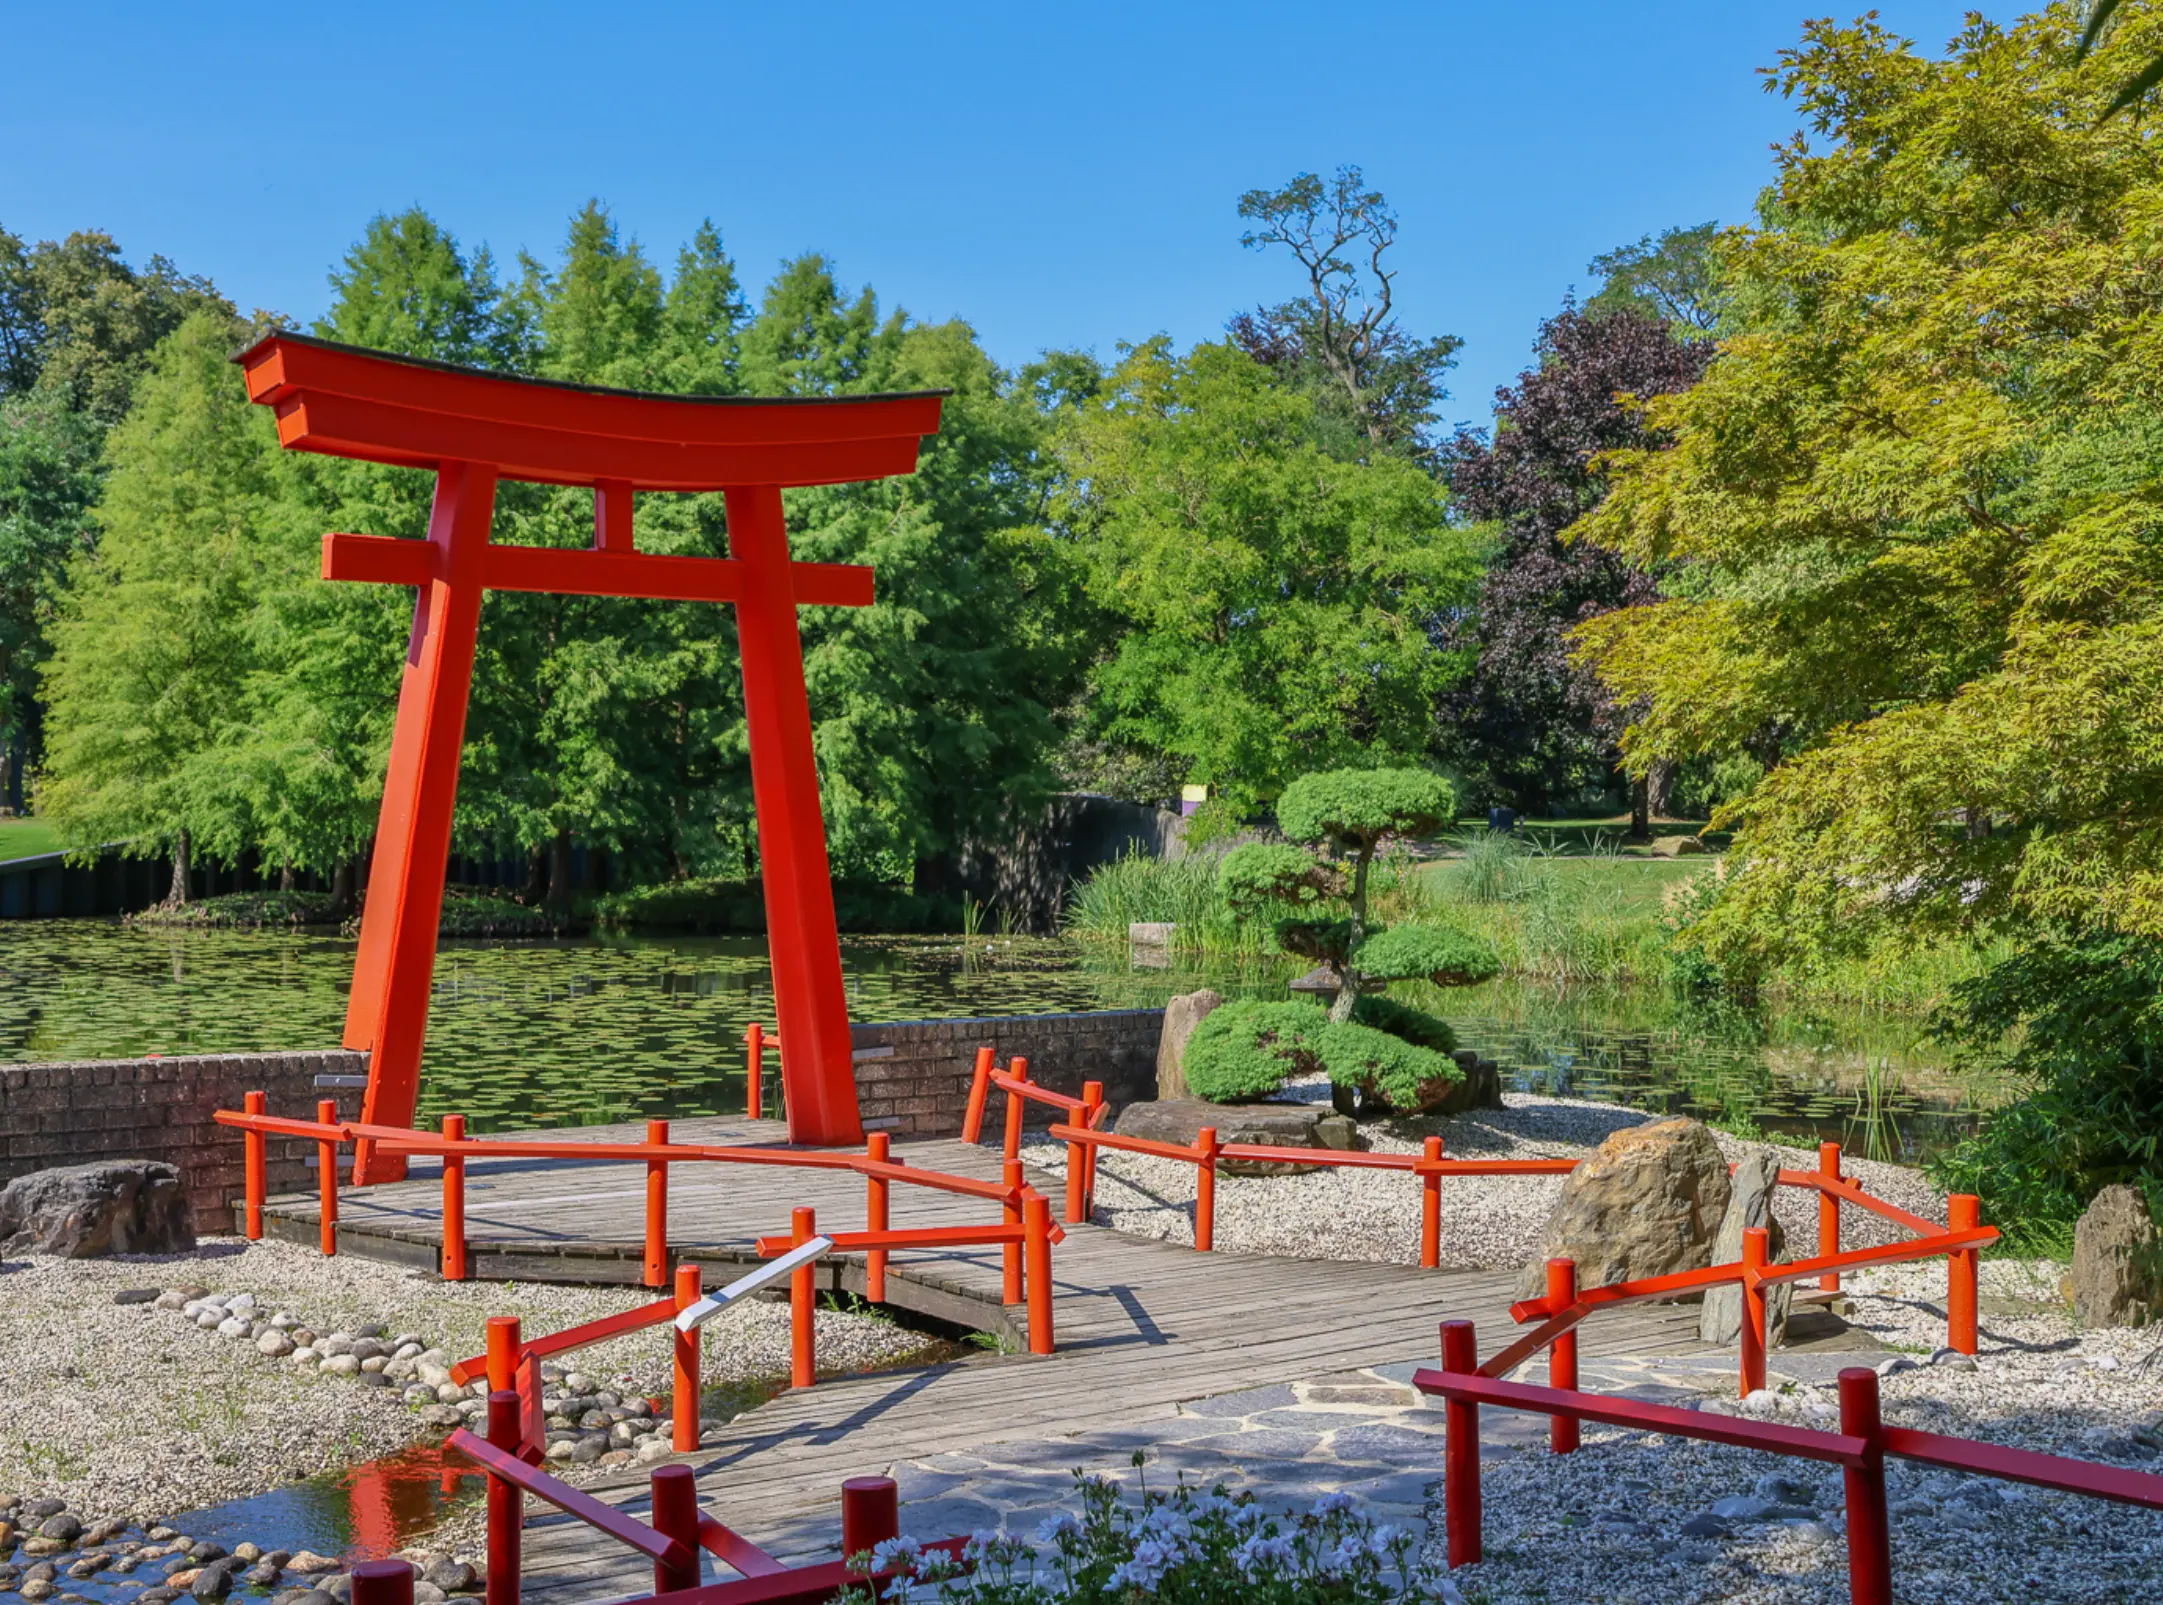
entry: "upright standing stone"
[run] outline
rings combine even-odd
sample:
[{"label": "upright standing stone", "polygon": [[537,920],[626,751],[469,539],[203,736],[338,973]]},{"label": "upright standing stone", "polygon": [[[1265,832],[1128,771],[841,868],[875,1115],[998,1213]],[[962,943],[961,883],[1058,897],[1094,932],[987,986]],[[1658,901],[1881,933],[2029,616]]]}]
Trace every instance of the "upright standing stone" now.
[{"label": "upright standing stone", "polygon": [[[1779,1169],[1777,1159],[1765,1150],[1752,1151],[1737,1163],[1730,1179],[1730,1197],[1711,1250],[1709,1264],[1732,1264],[1742,1257],[1743,1233],[1749,1227],[1767,1227],[1769,1259],[1784,1258],[1784,1232],[1771,1207]],[[1700,1340],[1725,1347],[1737,1344],[1741,1330],[1742,1288],[1731,1285],[1707,1289],[1701,1311]],[[1792,1283],[1765,1288],[1767,1347],[1776,1346],[1782,1338],[1792,1299]]]},{"label": "upright standing stone", "polygon": [[1157,1098],[1161,1100],[1184,1099],[1190,1095],[1183,1075],[1183,1059],[1188,1039],[1200,1021],[1222,1004],[1224,999],[1213,990],[1204,988],[1195,992],[1172,997],[1167,1004],[1158,1049],[1156,1065]]},{"label": "upright standing stone", "polygon": [[1615,1132],[1566,1179],[1538,1252],[1519,1278],[1519,1297],[1544,1295],[1547,1259],[1558,1255],[1575,1259],[1580,1289],[1702,1268],[1711,1263],[1710,1247],[1731,1195],[1726,1164],[1709,1130],[1701,1122],[1675,1116]]},{"label": "upright standing stone", "polygon": [[2118,1183],[2100,1190],[2076,1225],[2072,1278],[2076,1316],[2083,1327],[2132,1326],[2163,1319],[2163,1237],[2139,1188]]}]

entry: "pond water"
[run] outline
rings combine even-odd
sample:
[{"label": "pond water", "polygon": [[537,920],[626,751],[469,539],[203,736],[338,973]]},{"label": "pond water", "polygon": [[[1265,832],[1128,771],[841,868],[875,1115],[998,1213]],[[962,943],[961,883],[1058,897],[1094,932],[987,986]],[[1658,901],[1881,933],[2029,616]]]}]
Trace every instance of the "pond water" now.
[{"label": "pond water", "polygon": [[[445,942],[437,964],[421,1112],[463,1111],[477,1131],[740,1111],[744,1102],[742,1033],[753,1019],[773,1024],[771,983],[761,938],[598,937],[547,942]],[[1912,1017],[1862,1011],[1700,1009],[1646,990],[1556,988],[1506,980],[1471,989],[1403,993],[1450,1019],[1464,1043],[1501,1062],[1509,1085],[1742,1122],[1798,1142],[1830,1137],[1886,1157],[1917,1156],[1971,1131],[2000,1089],[1953,1078]],[[339,1039],[353,959],[352,940],[309,933],[174,931],[103,921],[37,921],[0,925],[0,1062],[330,1046]],[[874,1021],[1149,1006],[1206,983],[1230,995],[1279,996],[1293,969],[1273,964],[1148,968],[1061,941],[847,937],[842,954],[853,1019]]]}]

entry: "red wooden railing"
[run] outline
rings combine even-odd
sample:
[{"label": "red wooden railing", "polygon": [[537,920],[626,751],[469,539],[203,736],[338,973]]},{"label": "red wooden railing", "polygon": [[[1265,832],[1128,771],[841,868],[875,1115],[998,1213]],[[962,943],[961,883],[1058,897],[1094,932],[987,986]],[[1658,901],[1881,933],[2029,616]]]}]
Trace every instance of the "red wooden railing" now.
[{"label": "red wooden railing", "polygon": [[781,1043],[778,1034],[770,1033],[759,1022],[755,1021],[746,1028],[747,1077],[746,1114],[751,1119],[763,1118],[765,1066],[765,1051],[770,1048],[774,1051],[777,1075],[780,1069]]},{"label": "red wooden railing", "polygon": [[[730,1145],[690,1145],[670,1142],[667,1121],[649,1121],[644,1144],[492,1141],[465,1137],[463,1118],[448,1114],[441,1135],[339,1121],[327,1102],[314,1123],[269,1116],[261,1093],[248,1093],[243,1112],[219,1111],[216,1120],[240,1128],[247,1151],[244,1229],[251,1239],[261,1238],[267,1175],[265,1144],[273,1134],[316,1140],[325,1156],[320,1173],[323,1253],[336,1253],[336,1151],[343,1142],[370,1140],[386,1155],[434,1154],[443,1158],[444,1279],[465,1280],[472,1274],[463,1198],[468,1160],[476,1158],[559,1159],[645,1163],[647,1175],[643,1277],[654,1288],[668,1280],[668,1171],[678,1163],[748,1163],[852,1171],[865,1177],[867,1231],[831,1235],[837,1250],[865,1253],[867,1298],[882,1303],[891,1253],[998,1245],[1004,1253],[1003,1303],[1026,1304],[1030,1352],[1054,1352],[1050,1249],[1066,1235],[1051,1219],[1048,1201],[1025,1181],[1019,1161],[1007,1161],[999,1184],[909,1165],[893,1158],[887,1133],[871,1133],[863,1155]],[[696,1267],[678,1267],[674,1297],[519,1346],[521,1355],[544,1356],[667,1321],[700,1297]],[[897,1182],[997,1203],[1002,1217],[994,1224],[898,1229],[890,1227],[892,1185]],[[791,1277],[793,1386],[810,1386],[815,1378],[813,1268],[806,1262]],[[761,1257],[782,1253],[816,1235],[812,1209],[794,1211],[801,1235],[759,1240]],[[518,1383],[514,1369],[490,1373],[490,1386],[537,1394]],[[463,1367],[478,1376],[484,1361],[478,1356]]]},{"label": "red wooden railing", "polygon": [[[841,1506],[841,1562],[801,1568],[787,1567],[699,1507],[693,1468],[680,1464],[661,1465],[651,1473],[651,1525],[529,1465],[522,1455],[521,1401],[515,1393],[501,1390],[490,1393],[486,1440],[462,1429],[448,1440],[487,1474],[488,1565],[485,1605],[519,1605],[525,1496],[540,1498],[653,1562],[655,1595],[669,1595],[679,1605],[815,1605],[850,1587],[878,1586],[893,1571],[852,1572],[848,1561],[899,1535],[897,1487],[890,1478],[853,1479],[843,1484]],[[735,1582],[700,1585],[699,1551],[709,1552],[740,1575]],[[403,1599],[377,1595],[361,1601],[358,1573],[355,1593],[360,1605],[411,1605],[410,1567],[406,1569]],[[966,1567],[965,1539],[957,1537],[922,1547],[945,1552]]]},{"label": "red wooden railing", "polygon": [[[978,1049],[963,1123],[962,1140],[971,1146],[979,1142],[990,1093],[996,1089],[1006,1094],[1003,1130],[1003,1154],[1009,1163],[1018,1163],[1026,1104],[1034,1102],[1060,1111],[1083,1130],[1094,1132],[1109,1112],[1101,1081],[1084,1081],[1080,1098],[1062,1094],[1029,1079],[1027,1058],[1015,1055],[1004,1072],[995,1069],[993,1049],[983,1045]],[[1088,1219],[1093,1199],[1095,1162],[1093,1149],[1084,1143],[1069,1142],[1068,1155],[1066,1221],[1077,1224]]]},{"label": "red wooden railing", "polygon": [[1626,1397],[1591,1394],[1558,1384],[1542,1387],[1503,1381],[1495,1368],[1510,1349],[1479,1366],[1473,1323],[1455,1320],[1441,1325],[1442,1369],[1417,1371],[1412,1381],[1420,1391],[1444,1398],[1444,1481],[1447,1559],[1452,1569],[1482,1560],[1479,1413],[1481,1405],[1545,1414],[1559,1427],[1585,1420],[1841,1465],[1843,1473],[1852,1605],[1891,1605],[1890,1537],[1883,1460],[1890,1455],[1964,1472],[2163,1510],[2163,1476],[1881,1424],[1877,1373],[1859,1366],[1839,1373],[1840,1432],[1834,1433],[1659,1405]]}]

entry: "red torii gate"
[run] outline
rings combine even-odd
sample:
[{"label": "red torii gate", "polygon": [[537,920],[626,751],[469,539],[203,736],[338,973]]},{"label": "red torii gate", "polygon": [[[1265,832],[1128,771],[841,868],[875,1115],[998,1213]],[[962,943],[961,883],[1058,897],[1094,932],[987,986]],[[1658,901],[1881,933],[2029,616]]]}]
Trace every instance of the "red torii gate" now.
[{"label": "red torii gate", "polygon": [[[487,589],[734,603],[737,612],[769,943],[791,1139],[827,1145],[862,1140],[796,608],[801,605],[866,606],[874,599],[869,567],[790,561],[781,489],[913,473],[923,437],[937,432],[943,391],[830,399],[668,397],[511,377],[279,332],[239,354],[251,401],[274,407],[284,447],[435,471],[436,485],[427,540],[335,533],[324,536],[324,578],[416,586],[417,592],[343,1043],[372,1054],[363,1120],[409,1127],[414,1116],[481,600]],[[578,550],[490,544],[489,532],[499,478],[593,488],[595,544]],[[633,549],[632,498],[638,491],[724,492],[730,558],[642,555]],[[404,1164],[360,1145],[355,1181],[395,1180]]]}]

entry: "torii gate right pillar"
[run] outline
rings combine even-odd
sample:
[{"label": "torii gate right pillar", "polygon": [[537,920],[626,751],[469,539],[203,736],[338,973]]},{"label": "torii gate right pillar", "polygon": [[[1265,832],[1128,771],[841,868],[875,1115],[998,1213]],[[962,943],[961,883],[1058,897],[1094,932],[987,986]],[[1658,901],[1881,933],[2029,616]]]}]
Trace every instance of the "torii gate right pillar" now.
[{"label": "torii gate right pillar", "polygon": [[742,563],[746,582],[737,610],[751,765],[777,1022],[785,1060],[801,1053],[818,1072],[784,1077],[790,1100],[815,1099],[810,1108],[788,1107],[791,1130],[819,1133],[818,1141],[857,1141],[862,1133],[850,1073],[852,1050],[816,767],[796,598],[793,589],[781,492],[775,485],[724,489],[731,551]]}]

